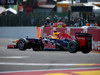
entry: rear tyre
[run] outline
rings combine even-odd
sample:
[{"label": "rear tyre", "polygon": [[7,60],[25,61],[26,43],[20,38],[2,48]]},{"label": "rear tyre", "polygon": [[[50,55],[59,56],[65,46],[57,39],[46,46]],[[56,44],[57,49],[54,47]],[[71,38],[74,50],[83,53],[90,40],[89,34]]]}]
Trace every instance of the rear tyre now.
[{"label": "rear tyre", "polygon": [[33,51],[40,51],[44,50],[44,48],[40,46],[34,46],[32,47]]},{"label": "rear tyre", "polygon": [[44,50],[44,45],[40,44],[34,44],[32,47],[33,51],[40,51]]},{"label": "rear tyre", "polygon": [[89,53],[89,52],[92,50],[86,47],[82,47],[82,48],[81,52],[85,54]]},{"label": "rear tyre", "polygon": [[68,51],[71,53],[76,53],[77,51],[78,46],[76,42],[74,41],[70,41],[68,47]]},{"label": "rear tyre", "polygon": [[40,47],[38,46],[34,46],[32,47],[33,51],[39,51],[40,49]]},{"label": "rear tyre", "polygon": [[26,50],[27,46],[27,44],[25,40],[24,39],[20,39],[17,43],[17,46],[19,50],[24,51]]}]

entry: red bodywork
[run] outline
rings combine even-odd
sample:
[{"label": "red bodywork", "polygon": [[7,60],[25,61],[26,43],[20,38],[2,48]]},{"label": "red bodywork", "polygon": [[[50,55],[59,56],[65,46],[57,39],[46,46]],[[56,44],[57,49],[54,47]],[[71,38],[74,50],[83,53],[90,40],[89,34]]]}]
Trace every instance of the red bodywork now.
[{"label": "red bodywork", "polygon": [[8,50],[9,48],[13,48],[11,49],[16,48],[17,48],[16,45],[7,45]]},{"label": "red bodywork", "polygon": [[79,44],[79,48],[80,48],[86,45],[86,37],[76,37],[76,39]]}]

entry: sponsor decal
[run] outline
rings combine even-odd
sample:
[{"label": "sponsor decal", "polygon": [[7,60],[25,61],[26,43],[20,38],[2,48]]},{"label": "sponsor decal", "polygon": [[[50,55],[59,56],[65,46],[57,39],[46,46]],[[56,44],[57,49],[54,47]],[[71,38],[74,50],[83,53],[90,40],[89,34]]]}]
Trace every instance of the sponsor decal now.
[{"label": "sponsor decal", "polygon": [[95,50],[100,50],[100,41],[93,41],[92,44],[92,49]]}]

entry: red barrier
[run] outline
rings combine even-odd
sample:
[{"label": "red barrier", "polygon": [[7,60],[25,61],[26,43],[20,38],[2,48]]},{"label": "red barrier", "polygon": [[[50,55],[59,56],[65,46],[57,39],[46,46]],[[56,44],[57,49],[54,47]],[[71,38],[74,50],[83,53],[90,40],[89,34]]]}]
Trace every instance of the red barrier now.
[{"label": "red barrier", "polygon": [[71,36],[75,36],[75,33],[80,32],[81,32],[82,34],[83,30],[82,28],[71,28],[70,30],[70,34]]},{"label": "red barrier", "polygon": [[95,41],[100,41],[100,29],[88,29],[87,32],[91,34],[92,34],[94,42]]},{"label": "red barrier", "polygon": [[56,28],[57,31],[60,32],[66,33],[67,31],[67,29],[65,28]]},{"label": "red barrier", "polygon": [[88,29],[87,32],[91,34],[92,34],[93,38],[93,41],[92,46],[94,50],[99,50],[100,52],[100,29],[96,29],[90,28],[92,29]]},{"label": "red barrier", "polygon": [[53,31],[53,28],[51,27],[44,27],[42,30],[42,36],[45,37],[49,35],[52,35]]},{"label": "red barrier", "polygon": [[79,32],[83,32],[83,29],[81,28],[70,28],[70,30],[69,34],[74,38],[75,38],[75,33]]},{"label": "red barrier", "polygon": [[42,30],[42,36],[47,37],[45,36],[52,35],[53,31],[55,30],[59,32],[64,32],[65,34],[67,29],[65,28],[61,28],[53,27],[55,28],[49,27],[44,27]]}]

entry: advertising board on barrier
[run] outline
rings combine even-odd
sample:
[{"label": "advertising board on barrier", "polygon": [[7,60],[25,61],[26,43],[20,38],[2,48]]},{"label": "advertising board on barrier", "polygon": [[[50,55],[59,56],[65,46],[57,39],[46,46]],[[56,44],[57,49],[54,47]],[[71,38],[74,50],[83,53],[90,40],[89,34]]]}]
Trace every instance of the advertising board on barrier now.
[{"label": "advertising board on barrier", "polygon": [[100,41],[93,41],[92,44],[92,49],[95,50],[96,50],[100,51]]}]

